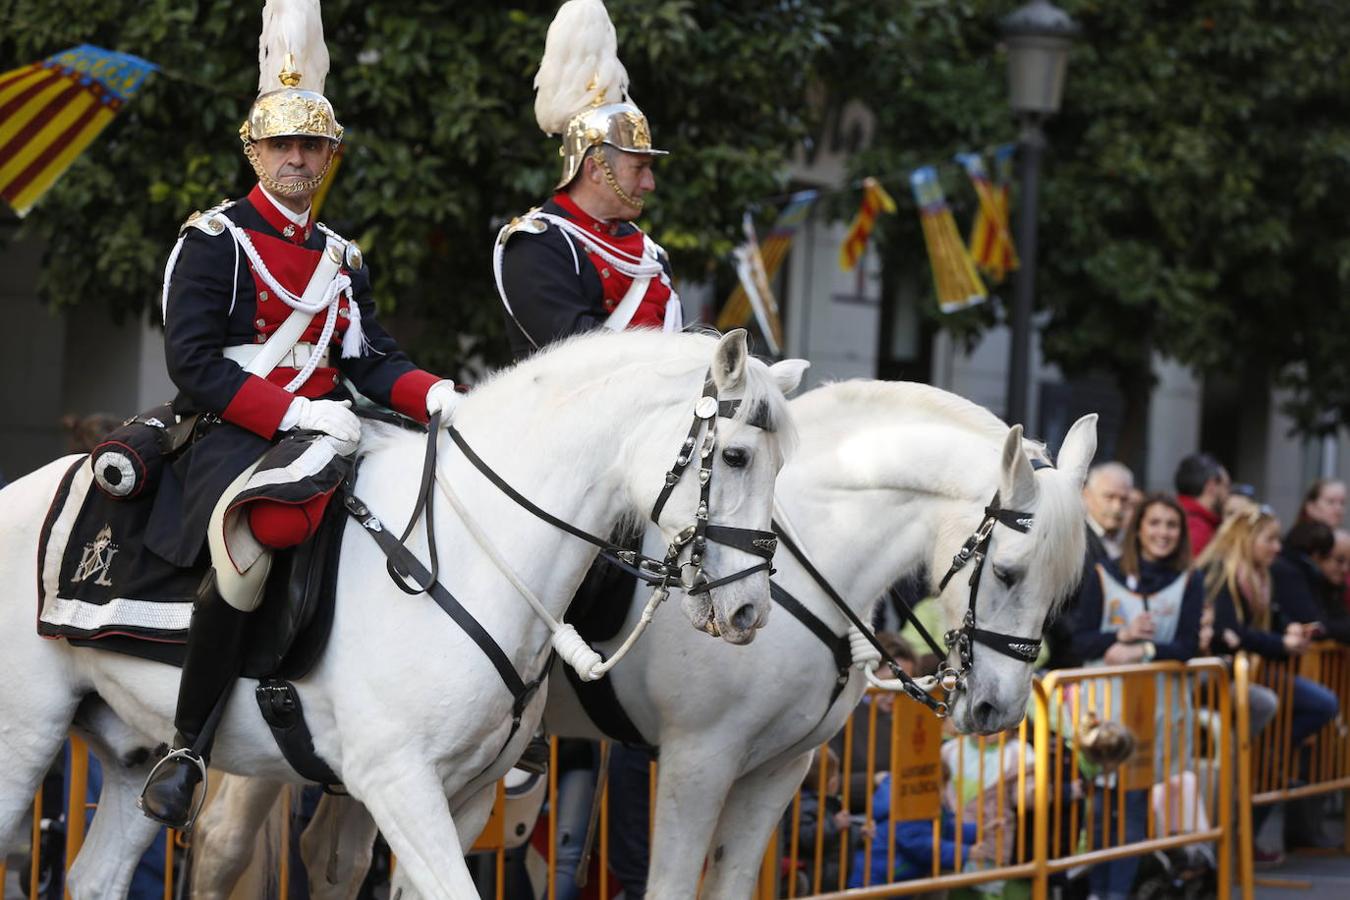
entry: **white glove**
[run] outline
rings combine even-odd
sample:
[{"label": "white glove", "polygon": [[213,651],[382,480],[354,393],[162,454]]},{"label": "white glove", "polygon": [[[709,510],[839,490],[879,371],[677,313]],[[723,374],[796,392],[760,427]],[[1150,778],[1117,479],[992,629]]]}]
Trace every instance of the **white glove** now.
[{"label": "white glove", "polygon": [[319,431],[345,442],[355,443],[360,439],[361,429],[359,419],[351,410],[351,401],[311,400],[297,396],[292,401],[280,425],[281,430],[297,429]]},{"label": "white glove", "polygon": [[452,380],[441,380],[432,385],[426,396],[426,403],[428,415],[442,414],[442,425],[447,424],[453,417],[454,411],[463,399],[464,395],[457,391]]}]

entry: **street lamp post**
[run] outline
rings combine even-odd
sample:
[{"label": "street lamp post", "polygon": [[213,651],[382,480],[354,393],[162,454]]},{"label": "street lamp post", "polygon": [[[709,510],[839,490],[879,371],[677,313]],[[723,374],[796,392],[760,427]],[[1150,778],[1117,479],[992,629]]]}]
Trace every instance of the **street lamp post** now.
[{"label": "street lamp post", "polygon": [[1021,192],[1016,234],[1020,265],[1015,277],[1011,325],[1011,342],[1005,419],[1011,424],[1027,424],[1031,314],[1034,296],[1037,252],[1037,214],[1040,168],[1047,140],[1040,126],[1043,119],[1059,111],[1069,50],[1080,28],[1069,15],[1047,0],[1033,0],[1001,20],[1000,25],[1009,60],[1010,104],[1021,125],[1020,142]]}]

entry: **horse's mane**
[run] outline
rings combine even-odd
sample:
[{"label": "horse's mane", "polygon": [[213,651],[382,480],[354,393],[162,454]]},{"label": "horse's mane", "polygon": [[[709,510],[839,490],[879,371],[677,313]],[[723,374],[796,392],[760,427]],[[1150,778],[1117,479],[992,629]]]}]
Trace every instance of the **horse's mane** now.
[{"label": "horse's mane", "polygon": [[[802,410],[844,416],[863,414],[875,417],[880,404],[891,408],[887,420],[928,421],[970,431],[1000,445],[1007,435],[1009,426],[983,406],[951,392],[924,383],[855,379],[838,382],[828,382],[800,397],[798,401]],[[1049,460],[1044,444],[1031,439],[1024,439],[1024,446],[1031,458]]]},{"label": "horse's mane", "polygon": [[[636,328],[617,333],[601,330],[578,334],[553,343],[534,355],[493,373],[479,383],[473,392],[486,396],[503,384],[515,391],[515,380],[530,379],[539,384],[541,375],[558,376],[573,390],[590,390],[609,379],[626,379],[656,367],[672,378],[686,377],[708,368],[721,335],[709,330],[676,333],[672,334],[649,328]],[[752,358],[746,366],[746,383],[741,405],[733,419],[737,421],[752,421],[780,434],[780,444],[790,444],[792,433],[786,400],[763,363]],[[688,386],[680,386],[681,397],[688,394]]]},{"label": "horse's mane", "polygon": [[[518,404],[527,399],[545,400],[550,396],[563,401],[595,391],[609,381],[648,377],[655,370],[673,383],[670,391],[651,394],[652,403],[667,403],[674,397],[689,399],[691,409],[699,388],[689,382],[692,376],[709,368],[719,335],[692,332],[669,334],[652,329],[633,329],[620,332],[598,331],[579,334],[553,343],[534,355],[492,373],[477,383],[464,403]],[[780,450],[787,453],[795,437],[786,400],[763,362],[752,359],[747,363],[745,388],[734,421],[749,421],[776,433]],[[370,422],[363,431],[362,454],[399,440],[403,430]]]}]

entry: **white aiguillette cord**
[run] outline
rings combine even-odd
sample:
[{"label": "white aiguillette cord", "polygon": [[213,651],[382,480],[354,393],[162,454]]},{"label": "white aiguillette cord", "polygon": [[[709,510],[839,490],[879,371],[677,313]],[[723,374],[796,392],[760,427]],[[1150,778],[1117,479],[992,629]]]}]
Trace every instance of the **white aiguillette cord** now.
[{"label": "white aiguillette cord", "polygon": [[531,606],[534,611],[547,625],[551,632],[551,643],[563,661],[572,666],[583,681],[594,681],[604,676],[621,660],[641,636],[651,622],[657,608],[668,597],[669,589],[659,584],[654,587],[637,623],[617,651],[607,661],[589,646],[572,624],[556,620],[505,559],[454,492],[445,476],[438,470],[435,476],[436,484],[476,541],[499,570]]},{"label": "white aiguillette cord", "polygon": [[[881,661],[881,654],[863,633],[850,624],[848,635],[854,666],[863,672],[869,684],[874,687],[893,692],[905,692],[905,682],[898,679],[884,679],[876,677],[875,672]],[[785,510],[775,496],[774,505],[775,520],[788,539],[804,552],[805,543],[801,540]],[[931,691],[939,686],[938,678],[930,675],[913,679],[914,684],[926,691]]]}]

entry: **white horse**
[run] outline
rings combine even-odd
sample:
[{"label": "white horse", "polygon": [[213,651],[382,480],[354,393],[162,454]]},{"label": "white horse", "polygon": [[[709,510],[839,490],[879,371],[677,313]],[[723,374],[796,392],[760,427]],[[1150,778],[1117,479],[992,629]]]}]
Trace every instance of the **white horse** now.
[{"label": "white horse", "polygon": [[[397,855],[401,874],[420,897],[460,900],[477,895],[461,856],[490,813],[494,783],[518,757],[543,712],[543,691],[534,696],[512,734],[512,697],[482,651],[427,596],[408,596],[391,583],[380,551],[361,527],[346,528],[331,642],[315,671],[297,684],[318,753],[373,816]],[[464,399],[454,422],[474,448],[502,477],[545,510],[593,534],[606,535],[620,520],[649,513],[685,436],[708,374],[722,399],[742,400],[734,421],[721,424],[709,506],[713,522],[762,530],[770,526],[772,487],[791,426],[782,389],[794,387],[805,365],[791,362],[773,370],[748,357],[743,331],[720,338],[638,332],[579,337],[500,374]],[[20,479],[0,492],[0,584],[9,585],[0,610],[0,841],[14,833],[69,728],[87,737],[105,767],[102,801],[67,884],[75,898],[121,898],[139,857],[159,827],[134,808],[151,749],[171,736],[179,673],[169,666],[38,638],[34,629],[37,529],[69,458]],[[538,675],[548,652],[550,632],[506,579],[506,567],[559,619],[597,550],[513,505],[442,435],[437,481],[442,493],[452,491],[477,520],[476,537],[440,497],[435,533],[444,583],[494,638],[526,682]],[[423,440],[400,430],[369,426],[356,493],[387,523],[402,525],[413,505]],[[217,768],[278,783],[299,780],[278,750],[253,701],[254,681],[240,681],[222,722],[212,762]],[[761,571],[685,602],[696,627],[715,625],[729,642],[748,642],[768,611],[768,575]],[[660,518],[667,539],[695,520],[700,488],[697,477],[681,479]],[[744,551],[709,542],[704,562],[712,578],[745,569],[760,560]],[[494,545],[499,558],[489,561],[485,544]],[[425,560],[425,542],[409,544]]]},{"label": "white horse", "polygon": [[[923,567],[940,577],[966,537],[976,531],[996,490],[1003,507],[1032,515],[1029,532],[995,526],[979,588],[978,627],[1013,635],[1039,635],[1055,603],[1077,584],[1085,545],[1080,491],[1096,445],[1095,415],[1084,417],[1069,430],[1056,467],[1033,472],[1031,459],[1044,460],[1044,450],[982,408],[947,392],[917,384],[856,381],[821,387],[790,403],[801,443],[776,483],[782,525],[794,532],[809,559],[864,621],[887,586]],[[809,766],[811,751],[839,731],[866,686],[856,668],[836,698],[836,661],[827,647],[796,619],[780,610],[751,647],[735,650],[700,639],[668,613],[657,617],[648,636],[609,676],[628,717],[660,752],[648,890],[650,900],[693,897],[704,874],[703,896],[736,900],[751,896],[765,845]],[[356,804],[326,796],[306,836],[307,865],[315,898],[349,897],[368,866],[374,825]],[[993,732],[1015,725],[1025,713],[1034,667],[977,644],[966,682],[951,711],[961,731]],[[249,797],[263,814],[270,805],[265,786],[230,779],[229,798],[207,815],[237,840],[197,843],[197,865],[217,866],[221,855],[248,853],[238,838],[255,834]],[[849,623],[792,555],[779,548],[775,580],[841,638]],[[548,731],[565,736],[601,738],[566,680],[554,674],[545,719]],[[967,609],[970,581],[963,571],[940,595],[949,628],[959,628]],[[327,846],[310,836],[341,833],[341,845]]]}]

